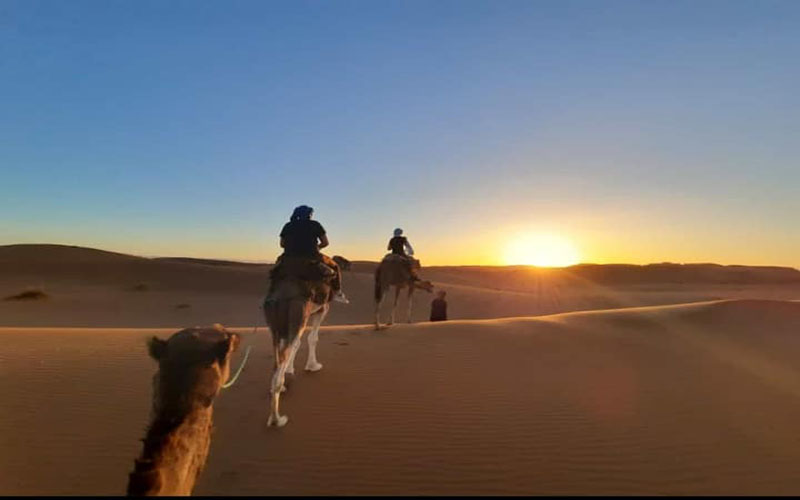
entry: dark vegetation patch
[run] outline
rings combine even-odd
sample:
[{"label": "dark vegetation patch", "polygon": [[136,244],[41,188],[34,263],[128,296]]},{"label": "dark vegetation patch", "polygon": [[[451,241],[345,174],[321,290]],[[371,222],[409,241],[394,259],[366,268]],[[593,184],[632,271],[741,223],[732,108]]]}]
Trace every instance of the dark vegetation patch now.
[{"label": "dark vegetation patch", "polygon": [[39,289],[29,289],[24,291],[17,294],[5,297],[4,300],[9,301],[27,301],[42,300],[46,299],[50,296],[43,291]]}]

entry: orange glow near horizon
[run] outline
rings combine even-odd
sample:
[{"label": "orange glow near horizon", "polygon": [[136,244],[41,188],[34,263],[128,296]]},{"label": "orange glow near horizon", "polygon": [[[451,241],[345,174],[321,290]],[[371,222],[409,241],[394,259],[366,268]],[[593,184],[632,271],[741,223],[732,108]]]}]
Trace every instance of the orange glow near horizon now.
[{"label": "orange glow near horizon", "polygon": [[518,236],[512,239],[507,245],[504,252],[504,264],[509,265],[529,265],[539,267],[566,267],[580,263],[580,253],[574,244],[568,239],[560,235],[547,233],[533,233]]}]

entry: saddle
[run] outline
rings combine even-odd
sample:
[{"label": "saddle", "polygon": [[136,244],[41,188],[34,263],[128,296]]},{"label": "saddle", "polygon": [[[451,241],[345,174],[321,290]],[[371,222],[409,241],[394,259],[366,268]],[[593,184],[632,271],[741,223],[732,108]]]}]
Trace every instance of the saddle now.
[{"label": "saddle", "polygon": [[281,256],[269,273],[270,281],[270,294],[280,281],[292,278],[300,282],[304,297],[313,297],[316,302],[323,301],[325,296],[330,293],[330,279],[337,275],[335,270],[328,266],[318,257],[293,257]]},{"label": "saddle", "polygon": [[421,266],[419,260],[414,258],[410,256],[406,256],[392,253],[388,253],[384,256],[383,261],[388,262],[395,262],[402,263],[410,269],[419,269]]}]

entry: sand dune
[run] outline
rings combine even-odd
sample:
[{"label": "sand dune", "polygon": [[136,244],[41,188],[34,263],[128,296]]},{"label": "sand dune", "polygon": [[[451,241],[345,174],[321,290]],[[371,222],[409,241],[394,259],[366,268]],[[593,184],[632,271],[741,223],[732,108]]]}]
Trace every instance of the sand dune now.
[{"label": "sand dune", "polygon": [[[800,453],[796,437],[800,411],[800,302],[738,300],[563,314],[544,317],[402,325],[377,333],[360,326],[324,327],[318,350],[324,371],[297,376],[283,402],[291,423],[283,430],[266,429],[268,333],[243,331],[245,344],[255,347],[241,381],[218,399],[212,454],[195,494],[726,494],[798,494],[796,471]],[[165,336],[175,330],[2,328],[0,332],[3,455],[0,461],[0,494],[121,494],[146,422],[154,363],[145,355],[144,338],[154,333]]]},{"label": "sand dune", "polygon": [[[16,294],[28,288],[41,289],[49,295],[47,300],[18,302],[0,301],[0,326],[79,327],[181,327],[216,323],[248,325],[263,321],[259,308],[267,286],[268,265],[196,259],[151,259],[91,249],[53,245],[13,245],[0,248],[0,298]],[[448,292],[450,318],[474,319],[551,314],[571,311],[682,303],[729,298],[757,298],[790,299],[800,296],[800,281],[792,281],[800,272],[793,269],[703,265],[691,266],[656,265],[652,266],[576,266],[563,270],[522,268],[462,267],[424,267],[420,274]],[[373,321],[373,263],[355,262],[352,271],[344,274],[344,286],[352,302],[349,306],[334,305],[326,324],[358,324]],[[411,318],[418,321],[428,318],[431,295],[418,291]],[[671,269],[685,282],[677,284],[664,269]]]}]

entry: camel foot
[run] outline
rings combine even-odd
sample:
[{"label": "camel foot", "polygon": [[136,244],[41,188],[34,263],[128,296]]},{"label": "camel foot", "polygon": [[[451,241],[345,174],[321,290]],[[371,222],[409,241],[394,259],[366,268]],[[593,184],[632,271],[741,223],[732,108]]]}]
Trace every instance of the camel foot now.
[{"label": "camel foot", "polygon": [[276,420],[272,415],[268,418],[267,427],[272,426],[274,425],[279,428],[285,426],[288,422],[288,417],[286,416],[279,416]]},{"label": "camel foot", "polygon": [[306,365],[305,370],[311,372],[316,372],[322,369],[323,365],[322,364],[318,362],[313,364],[309,363]]}]

